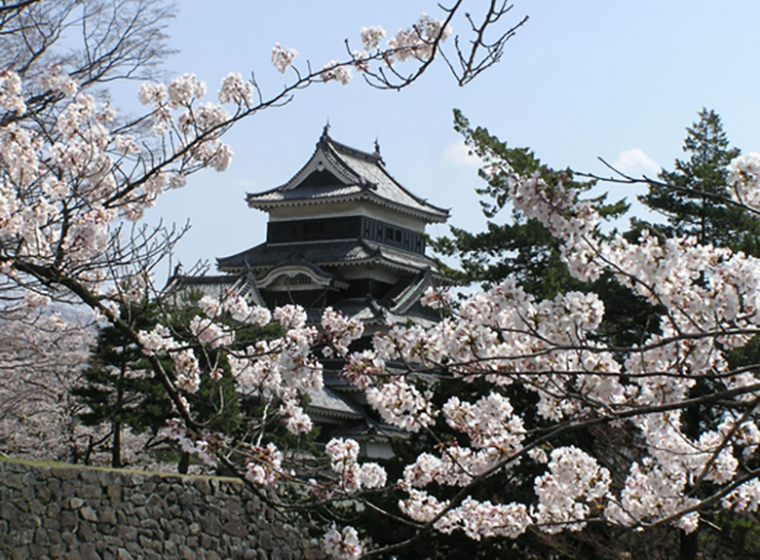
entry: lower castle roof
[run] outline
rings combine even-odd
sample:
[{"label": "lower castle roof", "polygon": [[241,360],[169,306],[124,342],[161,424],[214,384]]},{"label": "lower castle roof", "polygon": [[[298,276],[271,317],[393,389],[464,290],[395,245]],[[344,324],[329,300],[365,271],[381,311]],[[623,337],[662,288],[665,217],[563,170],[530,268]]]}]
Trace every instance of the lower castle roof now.
[{"label": "lower castle roof", "polygon": [[241,271],[245,269],[269,268],[285,260],[304,259],[320,266],[336,266],[377,263],[411,272],[416,272],[426,269],[439,271],[435,261],[424,255],[407,251],[364,239],[343,240],[291,243],[264,243],[232,256],[217,259],[217,265],[220,270],[230,272]]}]

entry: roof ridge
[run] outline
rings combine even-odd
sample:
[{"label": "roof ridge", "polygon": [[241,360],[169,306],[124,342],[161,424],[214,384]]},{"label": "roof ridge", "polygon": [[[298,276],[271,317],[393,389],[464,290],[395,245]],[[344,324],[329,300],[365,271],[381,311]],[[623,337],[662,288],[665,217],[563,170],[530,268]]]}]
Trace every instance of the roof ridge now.
[{"label": "roof ridge", "polygon": [[335,152],[342,151],[347,152],[349,155],[358,156],[376,163],[382,164],[383,168],[385,164],[381,156],[377,153],[371,153],[349,146],[334,139],[326,132],[325,132],[318,143],[323,143],[327,146],[332,148]]}]

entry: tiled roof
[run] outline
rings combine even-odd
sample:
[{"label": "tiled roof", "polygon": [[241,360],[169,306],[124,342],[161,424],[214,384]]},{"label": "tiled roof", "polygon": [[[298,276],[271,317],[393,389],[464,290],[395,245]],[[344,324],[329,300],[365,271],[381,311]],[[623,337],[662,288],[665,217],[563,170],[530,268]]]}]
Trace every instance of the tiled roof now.
[{"label": "tiled roof", "polygon": [[[313,204],[333,201],[359,198],[419,216],[430,222],[442,222],[447,220],[450,211],[435,206],[416,196],[406,189],[388,172],[382,159],[377,153],[373,154],[357,150],[335,141],[325,131],[317,144],[316,150],[307,164],[286,184],[271,190],[247,195],[248,206],[264,210],[268,208],[285,205]],[[320,179],[316,181],[307,180],[314,174],[321,174]]]},{"label": "tiled roof", "polygon": [[387,424],[377,422],[368,417],[365,417],[355,422],[344,424],[330,433],[331,437],[351,437],[352,439],[363,440],[370,437],[392,438],[395,437],[407,438],[409,434],[403,430]]},{"label": "tiled roof", "polygon": [[306,407],[307,412],[319,412],[326,415],[336,417],[356,419],[364,417],[364,413],[358,405],[349,402],[339,396],[326,386],[319,390],[313,389],[308,389],[309,402]]},{"label": "tiled roof", "polygon": [[264,267],[268,268],[293,259],[305,259],[319,266],[334,266],[356,264],[367,262],[381,262],[389,266],[415,272],[430,268],[437,272],[437,267],[434,261],[424,255],[403,250],[363,239],[350,239],[309,242],[272,244],[264,243],[232,256],[217,258],[217,265],[220,270],[227,271],[243,270],[247,266],[253,269]]},{"label": "tiled roof", "polygon": [[256,305],[266,306],[255,284],[255,279],[250,272],[234,275],[211,275],[207,276],[179,275],[172,276],[164,289],[164,293],[181,293],[188,290],[199,292],[203,295],[221,299],[230,293],[234,293]]}]

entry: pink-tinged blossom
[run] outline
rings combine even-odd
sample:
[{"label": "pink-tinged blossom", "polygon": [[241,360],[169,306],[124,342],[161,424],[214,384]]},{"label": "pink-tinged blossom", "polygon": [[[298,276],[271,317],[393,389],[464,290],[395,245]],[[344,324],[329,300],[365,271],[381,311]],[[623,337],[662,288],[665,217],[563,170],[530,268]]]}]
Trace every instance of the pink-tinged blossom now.
[{"label": "pink-tinged blossom", "polygon": [[234,331],[207,318],[203,318],[199,316],[195,316],[191,321],[189,325],[190,332],[196,337],[201,344],[213,349],[229,346],[234,340]]},{"label": "pink-tinged blossom", "polygon": [[522,418],[513,414],[513,409],[508,399],[496,393],[492,393],[472,404],[460,401],[458,397],[451,397],[444,405],[443,412],[447,422],[451,427],[467,434],[470,438],[473,446],[479,448],[495,447],[506,453],[519,450],[525,435]]},{"label": "pink-tinged blossom", "polygon": [[446,309],[450,307],[454,301],[454,295],[452,291],[446,288],[442,289],[431,287],[429,287],[424,293],[420,301],[422,305],[435,309]]},{"label": "pink-tinged blossom", "polygon": [[29,290],[24,293],[23,299],[25,306],[28,311],[34,311],[48,306],[51,302],[50,297],[35,291]]},{"label": "pink-tinged blossom", "polygon": [[358,477],[360,488],[372,489],[385,487],[387,479],[387,474],[384,468],[378,464],[370,462],[371,463],[363,463],[360,467]]},{"label": "pink-tinged blossom", "polygon": [[266,308],[262,306],[254,306],[250,311],[249,315],[246,318],[246,322],[263,327],[267,325],[271,322],[272,318],[271,312]]},{"label": "pink-tinged blossom", "polygon": [[760,508],[760,481],[753,479],[741,485],[723,498],[721,502],[724,509],[731,510],[738,512],[743,512],[756,513]]},{"label": "pink-tinged blossom", "polygon": [[399,501],[399,507],[402,512],[413,520],[422,523],[427,523],[431,521],[436,517],[449,505],[449,501],[441,501],[426,492],[420,490],[412,489],[408,491],[408,498]]},{"label": "pink-tinged blossom", "polygon": [[222,304],[220,300],[215,297],[211,297],[206,295],[199,300],[197,304],[201,310],[208,318],[213,319],[218,318],[222,308]]},{"label": "pink-tinged blossom", "polygon": [[303,308],[299,306],[289,305],[276,308],[273,314],[273,318],[285,329],[297,330],[305,325],[307,320],[307,315]]},{"label": "pink-tinged blossom", "polygon": [[342,490],[348,493],[354,493],[364,489],[371,489],[383,487],[387,480],[387,474],[384,468],[375,463],[366,463],[359,465],[357,462],[360,449],[359,445],[356,441],[349,439],[336,438],[329,441],[324,451],[331,461],[331,469],[340,476],[339,483]]},{"label": "pink-tinged blossom", "polygon": [[423,14],[414,26],[399,30],[395,36],[388,40],[389,51],[386,61],[391,65],[396,58],[400,63],[412,58],[423,61],[431,58],[434,53],[434,48],[437,41],[443,42],[449,38],[452,31],[450,26],[445,26],[443,21],[430,18],[427,14]]},{"label": "pink-tinged blossom", "polygon": [[282,467],[283,455],[273,443],[268,443],[266,447],[254,446],[250,449],[249,455],[246,461],[246,478],[256,484],[267,486],[271,486],[277,483],[280,478],[283,474]]},{"label": "pink-tinged blossom", "polygon": [[79,89],[78,84],[68,75],[61,71],[60,67],[56,65],[52,65],[47,67],[45,71],[38,79],[40,87],[44,90],[49,90],[50,92],[70,98],[74,97],[77,93]]},{"label": "pink-tinged blossom", "polygon": [[167,96],[167,89],[165,84],[159,83],[146,83],[148,82],[142,84],[138,89],[138,99],[141,104],[146,105],[160,105],[166,102]]},{"label": "pink-tinged blossom", "polygon": [[606,499],[611,481],[609,471],[599,465],[595,459],[576,447],[570,446],[553,450],[548,465],[549,472],[535,480],[535,491],[539,504],[531,514],[544,532],[556,533],[566,529],[576,531],[583,528],[594,504],[601,503]]},{"label": "pink-tinged blossom", "polygon": [[[178,120],[179,129],[183,134],[188,135],[195,134],[199,135],[211,131],[227,122],[231,117],[230,113],[220,105],[209,102],[194,107],[192,111],[187,111],[181,114]],[[212,141],[205,141],[201,146],[207,145],[214,146],[218,143]]]},{"label": "pink-tinged blossom", "polygon": [[205,96],[206,92],[206,87],[205,82],[198,80],[194,74],[188,73],[173,79],[168,88],[169,105],[174,108],[181,107],[189,107],[192,102]]},{"label": "pink-tinged blossom", "polygon": [[366,393],[368,403],[380,414],[384,421],[401,429],[416,432],[423,428],[432,424],[434,415],[432,407],[426,396],[413,386],[409,384],[402,378],[397,378],[379,386],[368,389]]},{"label": "pink-tinged blossom", "polygon": [[352,72],[350,67],[337,60],[333,60],[325,64],[320,75],[321,79],[325,82],[332,81],[338,81],[343,85],[347,85],[352,77]]},{"label": "pink-tinged blossom", "polygon": [[26,107],[22,93],[22,83],[18,74],[8,70],[0,70],[0,107],[4,107],[11,111],[13,111],[20,115],[26,111]]},{"label": "pink-tinged blossom", "polygon": [[[685,491],[688,479],[681,469],[670,470],[648,458],[643,461],[632,465],[619,499],[610,502],[604,512],[607,519],[625,526],[635,527],[655,520],[674,515],[699,503],[699,500],[687,496]],[[694,519],[690,519],[686,528],[696,528]]]},{"label": "pink-tinged blossom", "polygon": [[185,391],[191,394],[197,392],[200,387],[201,377],[200,367],[197,358],[191,349],[184,349],[170,353],[174,364],[175,372],[175,381],[178,389]]},{"label": "pink-tinged blossom", "polygon": [[141,147],[137,143],[133,137],[128,135],[115,135],[113,138],[114,146],[118,151],[127,154],[136,154],[141,152]]},{"label": "pink-tinged blossom", "polygon": [[206,465],[213,468],[217,467],[218,461],[215,455],[215,438],[212,436],[208,436],[201,439],[195,439],[182,423],[180,420],[175,418],[167,420],[167,427],[161,432],[166,436],[176,441],[182,450],[201,460]]},{"label": "pink-tinged blossom", "polygon": [[755,152],[740,156],[732,160],[728,167],[728,182],[731,188],[730,191],[733,198],[738,202],[756,210],[760,210],[760,153]]},{"label": "pink-tinged blossom", "polygon": [[435,523],[435,529],[444,533],[449,534],[458,529],[463,531],[466,536],[474,540],[479,540],[484,537],[505,537],[514,539],[523,534],[532,523],[527,507],[523,504],[494,504],[489,501],[479,501],[467,496],[462,502],[461,505],[448,511],[440,520]]},{"label": "pink-tinged blossom", "polygon": [[281,47],[279,43],[276,43],[272,50],[272,62],[275,67],[280,73],[284,73],[293,63],[294,59],[298,56],[298,52],[296,49],[287,47]]},{"label": "pink-tinged blossom", "polygon": [[352,384],[361,389],[366,389],[375,383],[382,377],[386,375],[385,368],[385,362],[375,354],[370,351],[366,350],[360,353],[354,353],[349,355],[347,363],[341,371],[341,375],[350,381]]},{"label": "pink-tinged blossom", "polygon": [[345,356],[348,352],[349,345],[360,338],[365,330],[362,322],[355,319],[349,319],[339,311],[335,311],[329,306],[322,314],[321,324],[323,331],[326,344],[332,349],[336,350],[340,356]]},{"label": "pink-tinged blossom", "polygon": [[360,449],[359,445],[355,440],[339,438],[334,438],[326,445],[325,450],[326,455],[330,458],[332,471],[340,472],[357,461]]},{"label": "pink-tinged blossom", "polygon": [[232,161],[234,154],[231,147],[227,144],[219,143],[211,157],[206,159],[208,165],[218,172],[222,172],[227,169]]},{"label": "pink-tinged blossom", "polygon": [[378,49],[380,42],[386,35],[386,31],[380,26],[371,26],[367,27],[362,27],[360,34],[364,49],[368,51]]},{"label": "pink-tinged blossom", "polygon": [[325,553],[331,558],[338,560],[356,560],[362,555],[362,549],[357,532],[353,527],[347,526],[340,531],[334,527],[324,535],[322,542],[322,546]]},{"label": "pink-tinged blossom", "polygon": [[250,106],[253,101],[253,84],[249,82],[244,81],[240,73],[230,73],[223,79],[221,88],[218,95],[220,103],[233,103],[239,105]]},{"label": "pink-tinged blossom", "polygon": [[166,353],[167,351],[176,349],[180,346],[174,339],[170,330],[164,326],[158,323],[151,332],[143,331],[139,331],[137,335],[144,352],[148,355],[152,355]]},{"label": "pink-tinged blossom", "polygon": [[313,424],[310,417],[308,416],[300,405],[295,396],[291,395],[283,399],[283,403],[280,407],[280,412],[285,418],[285,425],[287,430],[294,435],[299,435],[306,434],[311,431]]}]

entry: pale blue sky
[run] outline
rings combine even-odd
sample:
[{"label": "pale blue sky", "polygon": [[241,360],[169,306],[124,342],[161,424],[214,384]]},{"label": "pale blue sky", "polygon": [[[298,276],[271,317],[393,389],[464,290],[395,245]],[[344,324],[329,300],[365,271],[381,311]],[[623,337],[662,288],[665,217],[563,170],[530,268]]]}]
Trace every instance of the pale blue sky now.
[{"label": "pale blue sky", "polygon": [[[357,79],[346,87],[333,82],[301,91],[290,105],[257,115],[237,127],[227,138],[237,156],[226,173],[207,172],[192,177],[187,188],[164,196],[148,216],[175,222],[191,221],[193,228],[178,248],[177,256],[188,268],[194,261],[237,253],[264,240],[266,214],[245,207],[244,193],[269,189],[284,183],[307,161],[328,118],[334,139],[370,152],[377,137],[389,171],[410,190],[439,206],[452,208],[452,224],[478,231],[484,223],[474,190],[479,184],[475,168],[450,155],[459,138],[452,128],[452,108],[461,108],[473,124],[484,125],[513,146],[530,146],[550,166],[604,172],[596,156],[612,161],[648,161],[649,167],[628,162],[628,171],[650,173],[654,164],[670,168],[680,152],[685,132],[703,106],[717,110],[731,141],[745,152],[760,150],[760,112],[758,108],[758,64],[760,56],[760,1],[655,0],[516,1],[510,24],[527,14],[531,20],[507,46],[502,62],[465,88],[459,88],[440,64],[409,89],[399,93],[374,91]],[[299,50],[299,66],[309,61],[317,68],[344,54],[343,38],[359,48],[359,28],[382,24],[391,34],[416,20],[422,12],[437,14],[435,0],[337,1],[179,0],[179,16],[169,29],[172,46],[181,52],[167,61],[170,74],[193,72],[208,82],[209,96],[214,98],[221,78],[231,71],[254,72],[265,94],[274,92],[289,79],[270,66],[271,49],[276,41]],[[434,226],[430,233],[445,234],[446,226]]]}]

